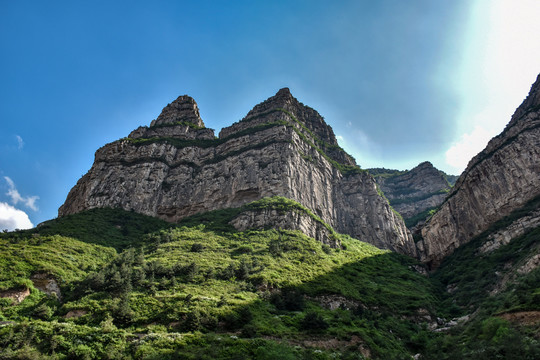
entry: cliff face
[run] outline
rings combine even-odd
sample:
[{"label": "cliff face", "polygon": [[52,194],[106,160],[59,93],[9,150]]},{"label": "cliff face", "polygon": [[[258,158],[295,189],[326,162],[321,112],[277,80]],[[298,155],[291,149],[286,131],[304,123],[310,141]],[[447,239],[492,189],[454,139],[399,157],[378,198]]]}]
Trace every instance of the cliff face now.
[{"label": "cliff face", "polygon": [[540,75],[533,85],[527,98],[514,114],[511,120],[502,133],[490,141],[486,148],[472,159],[440,209],[430,220],[422,230],[423,240],[418,245],[420,259],[436,268],[442,258],[451,253],[458,247],[485,230],[496,221],[506,216],[540,194]]},{"label": "cliff face", "polygon": [[377,182],[392,206],[397,211],[407,220],[412,218],[428,210],[433,209],[440,205],[451,188],[444,173],[438,170],[429,162],[423,162],[416,167],[408,171],[383,174],[376,176]]},{"label": "cliff face", "polygon": [[94,164],[88,173],[81,178],[59,210],[59,217],[95,207],[122,208],[176,222],[189,215],[211,210],[235,207],[269,196],[281,196],[296,200],[338,231],[378,246],[414,256],[417,250],[402,220],[394,213],[385,199],[378,194],[375,178],[357,167],[353,158],[344,152],[338,145],[333,131],[316,111],[298,102],[287,89],[282,89],[275,95],[251,110],[245,118],[220,132],[219,139],[214,137],[213,130],[205,128],[194,100],[187,96],[182,96],[167,106],[150,127],[141,127],[131,133],[129,137],[106,145],[96,152]]}]

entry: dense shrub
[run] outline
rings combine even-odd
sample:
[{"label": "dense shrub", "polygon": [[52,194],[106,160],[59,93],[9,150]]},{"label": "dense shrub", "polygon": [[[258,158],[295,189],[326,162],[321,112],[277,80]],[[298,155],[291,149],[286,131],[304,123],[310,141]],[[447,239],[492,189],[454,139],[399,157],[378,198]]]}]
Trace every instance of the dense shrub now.
[{"label": "dense shrub", "polygon": [[321,332],[327,329],[329,325],[324,319],[321,315],[314,312],[308,312],[301,321],[300,325],[301,329],[310,332]]},{"label": "dense shrub", "polygon": [[304,296],[299,290],[292,288],[284,288],[279,292],[273,293],[270,298],[270,302],[279,310],[300,311],[304,309],[305,305],[305,301]]},{"label": "dense shrub", "polygon": [[198,243],[194,243],[191,247],[190,251],[193,252],[202,252],[204,248],[204,246],[202,244]]}]

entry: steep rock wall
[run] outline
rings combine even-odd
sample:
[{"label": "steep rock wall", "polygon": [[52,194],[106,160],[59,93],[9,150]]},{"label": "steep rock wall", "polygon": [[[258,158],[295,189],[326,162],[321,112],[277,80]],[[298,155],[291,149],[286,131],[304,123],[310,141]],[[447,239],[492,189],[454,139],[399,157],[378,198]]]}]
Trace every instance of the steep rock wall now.
[{"label": "steep rock wall", "polygon": [[[104,146],[96,152],[95,161],[91,169],[70,192],[64,204],[58,211],[61,216],[96,207],[118,207],[176,222],[189,215],[206,211],[240,206],[263,197],[279,195],[299,202],[337,230],[378,246],[414,256],[416,249],[409,233],[400,217],[394,214],[387,201],[378,194],[375,181],[372,176],[358,168],[353,159],[339,147],[333,132],[316,111],[298,102],[287,89],[282,89],[273,97],[258,105],[241,121],[221,131],[219,139],[215,139],[211,130],[205,128],[198,114],[197,106],[191,98],[183,96],[167,106],[162,114],[149,128],[143,127],[136,130],[129,137]],[[182,113],[175,115],[174,108]]]},{"label": "steep rock wall", "polygon": [[306,235],[315,239],[324,244],[328,245],[333,248],[338,248],[341,244],[333,235],[330,230],[321,223],[317,221],[307,214],[301,211],[289,210],[284,212],[274,209],[262,209],[260,210],[251,210],[243,212],[231,220],[230,224],[239,231],[244,231],[250,229],[281,228],[291,230],[299,230]]},{"label": "steep rock wall", "polygon": [[472,159],[438,212],[428,222],[422,230],[423,239],[418,245],[420,259],[433,267],[438,266],[442,258],[450,254],[458,247],[487,229],[491,224],[509,214],[540,194],[540,75],[533,85],[527,98],[517,110],[503,132],[489,142],[486,148]]},{"label": "steep rock wall", "polygon": [[443,201],[451,187],[446,178],[445,174],[438,170],[429,162],[424,162],[410,170],[390,176],[376,176],[376,180],[394,209],[407,219],[419,214],[425,210],[439,206]]}]

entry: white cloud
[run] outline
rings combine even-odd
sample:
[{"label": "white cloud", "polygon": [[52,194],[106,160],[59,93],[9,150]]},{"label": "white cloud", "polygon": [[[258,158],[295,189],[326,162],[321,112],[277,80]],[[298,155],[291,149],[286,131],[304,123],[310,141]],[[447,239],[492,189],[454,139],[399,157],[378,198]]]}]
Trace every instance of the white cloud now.
[{"label": "white cloud", "polygon": [[29,196],[25,197],[21,196],[16,187],[12,179],[6,176],[4,176],[9,188],[8,192],[6,194],[11,198],[11,202],[15,205],[20,202],[32,210],[37,211],[38,209],[35,203],[39,198],[39,196]]},{"label": "white cloud", "polygon": [[33,228],[33,225],[30,220],[28,216],[24,211],[17,209],[10,205],[6,203],[0,202],[0,229],[2,230],[6,229],[10,231],[17,229],[26,229]]},{"label": "white cloud", "polygon": [[477,126],[469,133],[463,134],[460,140],[452,145],[446,152],[446,163],[455,169],[459,174],[463,171],[472,157],[484,149],[489,141],[494,136],[481,126]]},{"label": "white cloud", "polygon": [[[465,23],[463,28],[462,49],[454,51],[461,54],[456,64],[457,74],[450,80],[460,98],[458,115],[455,126],[459,133],[469,132],[475,124],[489,130],[493,129],[494,134],[502,131],[513,113],[526,96],[539,71],[540,43],[533,34],[540,34],[540,23],[537,18],[540,11],[540,0],[479,0],[470,2],[470,21]],[[491,116],[477,116],[477,114],[490,112]]]},{"label": "white cloud", "polygon": [[24,142],[21,136],[17,135],[16,136],[17,142],[18,144],[18,148],[19,150],[23,148],[24,146]]}]

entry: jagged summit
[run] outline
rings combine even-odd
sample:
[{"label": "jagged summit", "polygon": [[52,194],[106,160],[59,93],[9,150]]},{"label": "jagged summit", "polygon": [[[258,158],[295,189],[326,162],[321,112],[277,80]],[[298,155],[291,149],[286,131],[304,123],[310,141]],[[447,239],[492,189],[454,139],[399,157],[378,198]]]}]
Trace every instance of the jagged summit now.
[{"label": "jagged summit", "polygon": [[511,120],[507,127],[509,127],[520,118],[534,107],[540,107],[540,73],[536,80],[532,85],[528,95],[521,105],[518,107],[513,115]]},{"label": "jagged summit", "polygon": [[288,96],[292,97],[292,95],[289,88],[288,87],[284,87],[277,91],[276,96],[281,96],[285,97]]},{"label": "jagged summit", "polygon": [[187,123],[191,123],[199,127],[204,127],[204,124],[201,118],[197,104],[193,98],[187,95],[181,95],[171,103],[164,107],[158,118],[151,123],[151,127],[153,126],[167,124],[172,124],[180,122]]},{"label": "jagged summit", "polygon": [[417,165],[414,169],[427,168],[435,168],[431,162],[429,161],[425,161]]},{"label": "jagged summit", "polygon": [[289,88],[282,88],[273,96],[255,106],[242,120],[228,127],[224,127],[219,133],[219,137],[223,139],[233,136],[237,133],[270,124],[285,124],[289,126],[293,126],[306,137],[309,141],[318,146],[332,159],[337,162],[349,166],[357,166],[356,161],[339,147],[336,137],[331,127],[327,124],[322,116],[315,110],[298,101],[291,93]]},{"label": "jagged summit", "polygon": [[427,216],[427,212],[435,208],[441,204],[450,188],[446,175],[441,171],[435,168],[431,162],[426,161],[407,171],[395,171],[390,170],[383,172],[385,170],[374,171],[378,183],[385,195],[389,200],[391,205],[404,217],[406,224],[412,226]]},{"label": "jagged summit", "polygon": [[256,119],[271,112],[275,112],[273,117],[276,121],[280,120],[291,120],[291,117],[286,115],[291,115],[298,121],[300,125],[304,125],[308,129],[317,137],[329,145],[334,146],[338,145],[335,135],[331,127],[327,124],[322,116],[315,110],[298,101],[292,94],[289,88],[286,87],[281,89],[273,96],[254,107],[245,117],[241,122],[251,122],[255,121],[253,124],[257,123]]},{"label": "jagged summit", "polygon": [[243,120],[244,121],[257,116],[270,110],[278,109],[279,108],[287,110],[292,110],[299,107],[304,106],[291,93],[289,88],[282,88],[274,95],[270,97],[264,101],[258,104],[251,110],[248,113]]},{"label": "jagged summit", "polygon": [[142,126],[130,133],[128,137],[132,139],[153,138],[163,138],[187,140],[204,139],[209,140],[214,139],[214,130],[206,128],[201,118],[197,104],[193,98],[187,95],[180,95],[177,99],[165,106],[159,116],[151,122],[150,127],[146,126]]}]

